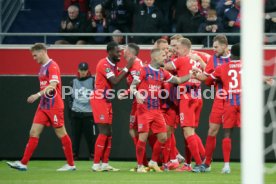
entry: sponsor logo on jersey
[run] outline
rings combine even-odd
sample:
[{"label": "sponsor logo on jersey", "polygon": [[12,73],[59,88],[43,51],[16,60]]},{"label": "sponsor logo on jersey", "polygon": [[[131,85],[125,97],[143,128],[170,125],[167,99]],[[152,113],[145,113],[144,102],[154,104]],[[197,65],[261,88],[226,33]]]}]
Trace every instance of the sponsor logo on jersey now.
[{"label": "sponsor logo on jersey", "polygon": [[104,120],[105,118],[103,114],[100,115],[100,120]]}]

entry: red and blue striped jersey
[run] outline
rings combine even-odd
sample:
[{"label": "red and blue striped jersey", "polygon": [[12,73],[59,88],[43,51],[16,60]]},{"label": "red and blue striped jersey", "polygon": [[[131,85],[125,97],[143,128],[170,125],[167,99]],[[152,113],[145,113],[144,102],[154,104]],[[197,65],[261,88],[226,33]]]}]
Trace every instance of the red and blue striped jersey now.
[{"label": "red and blue striped jersey", "polygon": [[[204,73],[205,75],[209,76],[213,73],[216,68],[226,63],[230,62],[230,53],[226,56],[222,56],[218,57],[217,55],[213,55],[213,57],[210,57],[208,62],[207,63]],[[214,82],[216,83],[211,83],[215,85],[216,90],[222,89],[223,88],[221,83],[219,82]],[[208,86],[209,83],[210,82],[206,82]],[[209,81],[210,81],[210,79],[206,79]]]},{"label": "red and blue striped jersey", "polygon": [[48,110],[53,109],[64,109],[64,105],[61,94],[61,87],[62,85],[60,75],[60,70],[58,64],[52,60],[49,60],[48,62],[40,67],[39,77],[40,85],[40,91],[45,89],[51,82],[56,82],[58,83],[55,90],[46,91],[41,97],[40,100],[39,108],[42,109]]},{"label": "red and blue striped jersey", "polygon": [[163,86],[163,83],[166,82],[170,81],[173,77],[169,72],[161,68],[157,69],[153,68],[150,64],[141,69],[141,72],[138,78],[140,82],[138,86],[138,91],[146,97],[145,100],[144,104],[138,104],[138,108],[143,108],[149,110],[160,109],[160,99],[164,96],[161,96],[161,90]]}]

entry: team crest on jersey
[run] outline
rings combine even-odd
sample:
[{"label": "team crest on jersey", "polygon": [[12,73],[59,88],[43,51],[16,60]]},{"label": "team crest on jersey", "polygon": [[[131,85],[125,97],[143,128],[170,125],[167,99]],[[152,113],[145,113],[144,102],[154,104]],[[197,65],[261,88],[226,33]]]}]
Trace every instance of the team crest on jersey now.
[{"label": "team crest on jersey", "polygon": [[108,73],[112,70],[110,68],[106,68],[105,72],[106,70],[106,73]]},{"label": "team crest on jersey", "polygon": [[143,124],[138,124],[138,129],[142,129],[143,128]]},{"label": "team crest on jersey", "polygon": [[100,120],[104,120],[105,119],[103,114],[100,115]]},{"label": "team crest on jersey", "polygon": [[137,71],[136,74],[138,76],[140,76],[140,71]]},{"label": "team crest on jersey", "polygon": [[147,74],[147,78],[148,77],[152,79],[153,79],[153,75],[149,74]]}]

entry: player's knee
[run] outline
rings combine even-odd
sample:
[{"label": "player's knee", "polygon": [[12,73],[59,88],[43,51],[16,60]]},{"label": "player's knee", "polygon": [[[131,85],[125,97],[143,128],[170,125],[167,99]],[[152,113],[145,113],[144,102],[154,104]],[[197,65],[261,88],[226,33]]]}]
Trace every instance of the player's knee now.
[{"label": "player's knee", "polygon": [[213,124],[215,125],[210,124],[208,131],[208,135],[211,136],[216,136],[218,134],[220,127],[220,125]]},{"label": "player's knee", "polygon": [[167,139],[167,135],[166,134],[162,134],[158,136],[158,141],[162,143],[165,143]]}]

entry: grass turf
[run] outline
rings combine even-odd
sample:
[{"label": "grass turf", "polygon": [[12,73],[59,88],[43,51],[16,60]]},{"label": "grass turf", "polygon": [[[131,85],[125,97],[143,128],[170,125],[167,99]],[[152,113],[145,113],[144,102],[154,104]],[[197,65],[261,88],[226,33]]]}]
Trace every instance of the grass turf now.
[{"label": "grass turf", "polygon": [[[118,172],[92,172],[91,169],[92,161],[76,161],[77,171],[69,172],[56,172],[57,169],[66,163],[63,161],[31,161],[28,166],[28,171],[19,171],[9,168],[3,160],[0,164],[0,184],[13,184],[17,183],[24,184],[36,184],[34,183],[43,184],[64,184],[62,183],[71,184],[91,184],[95,183],[104,184],[144,184],[148,183],[157,184],[177,184],[181,183],[200,184],[228,184],[241,183],[241,176],[240,163],[231,163],[231,174],[224,175],[220,173],[223,163],[217,162],[212,164],[212,172],[207,173],[176,172],[172,171],[163,173],[159,173],[151,172],[143,174],[128,171],[135,166],[135,162],[110,162],[111,165],[122,170]],[[270,184],[276,184],[276,174],[265,174],[265,183]],[[272,167],[272,164],[266,164],[267,167]]]}]

